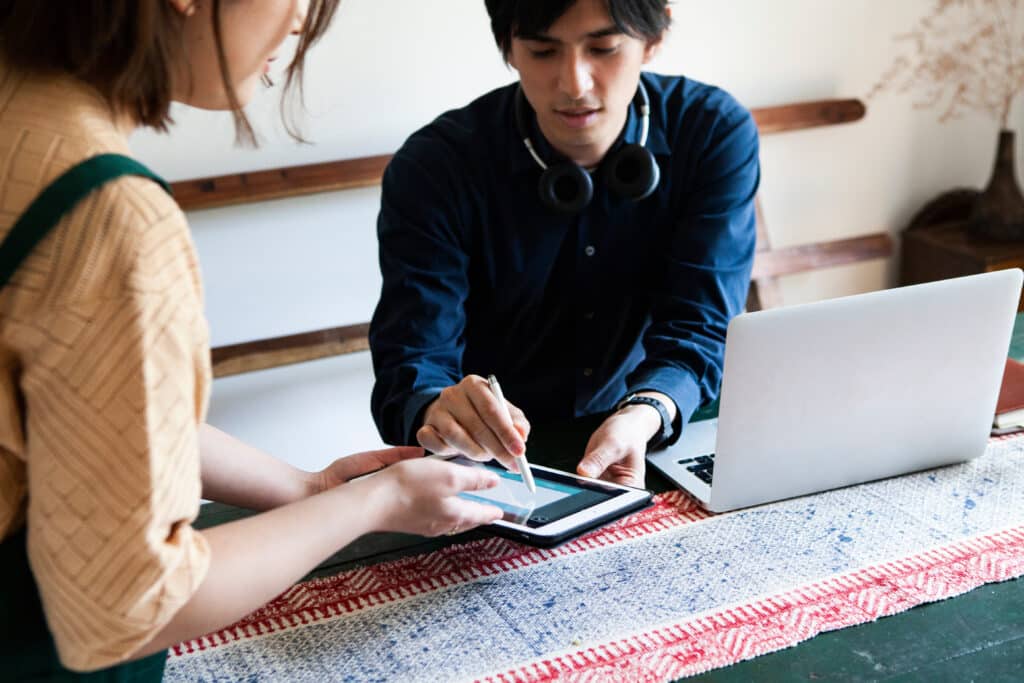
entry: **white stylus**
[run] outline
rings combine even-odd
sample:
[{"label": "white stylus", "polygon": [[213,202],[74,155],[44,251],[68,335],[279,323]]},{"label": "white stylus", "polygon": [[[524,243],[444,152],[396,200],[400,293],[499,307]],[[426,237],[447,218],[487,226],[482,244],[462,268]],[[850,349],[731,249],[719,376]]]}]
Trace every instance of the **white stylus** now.
[{"label": "white stylus", "polygon": [[[536,485],[525,454],[521,456],[515,456],[515,460],[520,472],[520,476],[531,493],[536,493]],[[511,421],[511,413],[506,402],[496,377],[492,373],[487,379],[490,390],[495,397],[504,407]]]}]

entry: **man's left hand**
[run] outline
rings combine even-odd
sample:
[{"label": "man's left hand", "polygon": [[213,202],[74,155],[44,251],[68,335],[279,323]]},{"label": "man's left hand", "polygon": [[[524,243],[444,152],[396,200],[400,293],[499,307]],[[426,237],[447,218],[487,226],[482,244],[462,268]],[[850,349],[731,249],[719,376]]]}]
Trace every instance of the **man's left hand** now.
[{"label": "man's left hand", "polygon": [[584,456],[577,469],[579,474],[640,488],[644,488],[646,446],[651,437],[661,429],[661,418],[654,409],[647,406],[631,405],[609,416],[594,433],[587,444]]}]

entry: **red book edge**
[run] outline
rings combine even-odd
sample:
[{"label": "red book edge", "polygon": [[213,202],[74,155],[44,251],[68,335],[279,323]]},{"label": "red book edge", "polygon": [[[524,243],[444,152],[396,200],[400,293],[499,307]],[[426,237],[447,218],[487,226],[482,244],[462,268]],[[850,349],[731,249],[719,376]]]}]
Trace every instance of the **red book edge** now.
[{"label": "red book edge", "polygon": [[1024,409],[1024,364],[1011,358],[1007,359],[996,407],[996,415],[1017,410]]}]

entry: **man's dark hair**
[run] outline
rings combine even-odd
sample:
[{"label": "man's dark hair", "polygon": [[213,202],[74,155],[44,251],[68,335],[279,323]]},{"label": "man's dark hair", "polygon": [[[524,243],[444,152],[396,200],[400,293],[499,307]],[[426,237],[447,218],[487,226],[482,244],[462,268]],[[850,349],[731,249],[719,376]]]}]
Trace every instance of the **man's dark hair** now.
[{"label": "man's dark hair", "polygon": [[[484,0],[490,18],[492,31],[504,58],[508,59],[513,37],[524,35],[537,35],[543,33],[574,5],[577,0]],[[670,24],[670,19],[666,11],[668,0],[604,0],[607,11],[614,25],[625,34],[650,41],[659,39]]]}]

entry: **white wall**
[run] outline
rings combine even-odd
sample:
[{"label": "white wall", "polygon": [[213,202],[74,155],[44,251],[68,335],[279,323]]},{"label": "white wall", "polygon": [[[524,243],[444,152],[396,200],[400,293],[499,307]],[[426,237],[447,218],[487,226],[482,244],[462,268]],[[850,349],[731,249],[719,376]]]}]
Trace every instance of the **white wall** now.
[{"label": "white wall", "polygon": [[[250,111],[266,141],[258,151],[234,148],[230,116],[180,109],[169,137],[140,131],[132,141],[138,157],[172,180],[393,152],[410,133],[436,116],[516,77],[503,64],[492,41],[482,0],[343,0],[335,25],[309,58],[304,132],[315,144],[301,147],[290,142],[277,124],[277,90],[262,94]],[[866,120],[850,125],[768,137],[762,141],[763,199],[772,240],[777,246],[886,230],[898,232],[916,209],[936,194],[957,186],[979,186],[986,182],[994,151],[997,123],[977,116],[941,126],[932,111],[913,111],[909,97],[891,95],[869,102]],[[190,218],[202,262],[213,345],[217,345],[368,320],[379,289],[374,228],[378,191],[363,190],[193,213]],[[931,0],[732,0],[728,2],[673,2],[674,28],[651,70],[686,75],[726,87],[751,108],[824,97],[863,97],[887,66],[897,49],[891,37],[908,29],[932,4]],[[369,416],[370,364],[366,353],[216,381],[209,421],[303,467],[319,467],[335,456],[381,444]],[[879,288],[893,283],[892,267],[877,262],[788,278],[783,289],[792,303]],[[1023,122],[1018,107],[1012,122]]]}]

